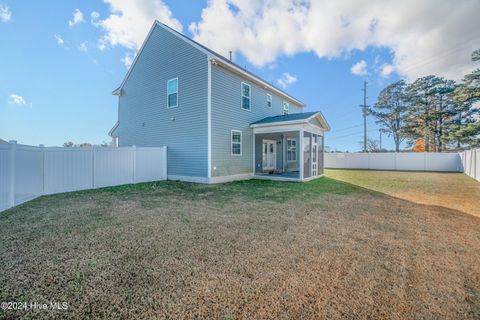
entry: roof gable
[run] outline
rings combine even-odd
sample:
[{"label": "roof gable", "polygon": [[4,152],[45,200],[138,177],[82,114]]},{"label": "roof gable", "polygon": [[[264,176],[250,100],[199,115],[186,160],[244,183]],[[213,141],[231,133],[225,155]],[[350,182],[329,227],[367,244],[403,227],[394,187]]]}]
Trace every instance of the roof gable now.
[{"label": "roof gable", "polygon": [[254,74],[241,67],[232,61],[188,37],[183,34],[156,20],[155,20],[149,32],[126,74],[120,86],[111,93],[114,95],[120,96],[123,88],[144,48],[156,26],[168,31],[206,54],[211,61],[217,64],[221,61],[221,64],[231,67],[235,71],[241,74],[245,77],[255,80],[265,87],[270,89],[275,92],[298,104],[303,107],[305,104],[282,90],[271,84]]},{"label": "roof gable", "polygon": [[327,131],[329,131],[330,127],[326,120],[321,112],[317,111],[313,112],[297,113],[267,117],[258,121],[251,123],[251,127],[269,126],[276,125],[293,124],[304,123],[308,123],[315,126],[318,126]]}]

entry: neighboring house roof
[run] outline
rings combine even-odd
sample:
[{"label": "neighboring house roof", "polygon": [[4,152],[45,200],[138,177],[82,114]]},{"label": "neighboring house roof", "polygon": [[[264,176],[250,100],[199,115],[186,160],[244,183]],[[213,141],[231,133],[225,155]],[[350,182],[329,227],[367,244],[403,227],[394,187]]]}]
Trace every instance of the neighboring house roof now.
[{"label": "neighboring house roof", "polygon": [[258,121],[254,122],[250,124],[251,127],[255,127],[277,125],[303,123],[308,123],[311,119],[316,118],[318,119],[326,131],[330,131],[330,127],[326,120],[321,112],[316,111],[314,112],[296,113],[284,115],[266,117]]},{"label": "neighboring house roof", "polygon": [[223,66],[230,67],[233,71],[238,73],[245,77],[250,78],[255,81],[258,82],[266,88],[270,88],[272,90],[303,107],[305,104],[299,100],[277,87],[256,75],[250,72],[228,59],[212,50],[197,42],[183,34],[156,20],[154,23],[135,58],[119,88],[115,89],[112,93],[114,95],[121,95],[121,91],[133,68],[144,47],[154,28],[157,25],[188,42],[198,49],[205,52],[208,55],[213,57],[212,61],[215,65],[220,63]]},{"label": "neighboring house roof", "polygon": [[0,139],[0,144],[8,144],[8,142],[2,139]]}]

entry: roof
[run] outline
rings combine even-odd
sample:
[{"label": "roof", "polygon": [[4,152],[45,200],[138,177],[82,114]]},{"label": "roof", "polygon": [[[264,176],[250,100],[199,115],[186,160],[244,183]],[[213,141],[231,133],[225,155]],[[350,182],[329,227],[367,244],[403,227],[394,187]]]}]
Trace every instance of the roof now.
[{"label": "roof", "polygon": [[119,125],[119,124],[118,120],[109,132],[108,135],[112,137],[113,137],[117,136],[115,134],[115,132]]},{"label": "roof", "polygon": [[2,139],[0,139],[0,144],[8,144],[8,142]]},{"label": "roof", "polygon": [[309,121],[314,118],[318,118],[325,130],[329,131],[330,127],[322,113],[318,111],[313,112],[295,113],[291,114],[274,116],[267,117],[255,122],[250,124],[251,127],[258,127],[266,125],[277,125],[288,124],[305,123]]},{"label": "roof", "polygon": [[143,44],[135,58],[119,88],[115,89],[111,94],[119,95],[132,69],[141,53],[142,50],[146,42],[154,28],[157,25],[167,30],[200,49],[207,52],[211,56],[220,61],[224,64],[232,67],[253,78],[259,82],[266,87],[268,87],[281,94],[288,98],[294,102],[299,104],[302,106],[306,106],[303,102],[290,95],[281,89],[270,83],[258,76],[242,67],[220,54],[201,44],[181,33],[162,23],[157,20],[155,21]]}]

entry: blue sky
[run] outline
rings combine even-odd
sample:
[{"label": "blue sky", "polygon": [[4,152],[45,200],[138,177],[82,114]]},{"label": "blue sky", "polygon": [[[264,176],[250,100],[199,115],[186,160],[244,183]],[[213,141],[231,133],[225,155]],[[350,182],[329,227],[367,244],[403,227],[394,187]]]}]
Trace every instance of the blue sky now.
[{"label": "blue sky", "polygon": [[[155,17],[225,55],[230,50],[234,51],[235,61],[269,81],[281,86],[280,79],[284,79],[285,90],[307,104],[307,111],[322,110],[333,130],[327,136],[325,144],[335,149],[357,151],[363,132],[360,105],[363,99],[362,81],[368,79],[368,103],[374,103],[382,87],[401,78],[413,79],[419,75],[435,73],[453,78],[460,77],[463,70],[469,70],[468,52],[480,44],[474,34],[458,36],[458,31],[472,26],[459,25],[478,4],[471,1],[450,19],[455,21],[442,39],[412,43],[415,35],[434,34],[442,31],[443,26],[433,23],[415,28],[401,28],[401,24],[391,25],[384,23],[381,17],[402,9],[411,16],[407,8],[375,8],[379,12],[352,14],[356,7],[333,5],[329,10],[318,7],[315,2],[308,6],[293,9],[284,4],[266,8],[248,0],[191,1],[134,0],[125,2],[117,0],[95,1],[13,1],[0,0],[0,138],[26,144],[61,145],[64,141],[99,143],[110,140],[107,134],[116,121],[118,99],[110,94],[121,82],[127,71],[125,57],[132,59]],[[275,17],[280,16],[287,27],[271,34],[263,24],[272,11],[271,25],[276,25]],[[369,118],[368,133],[373,138],[378,139],[379,134],[373,118]],[[458,50],[439,54],[449,41],[459,43]],[[441,15],[452,8],[440,6],[442,10],[436,8],[430,15]],[[384,137],[383,146],[393,148],[391,138]],[[325,16],[339,16],[340,20],[321,19]],[[314,23],[325,20],[326,25],[318,26]],[[411,46],[417,49],[413,56]]]}]

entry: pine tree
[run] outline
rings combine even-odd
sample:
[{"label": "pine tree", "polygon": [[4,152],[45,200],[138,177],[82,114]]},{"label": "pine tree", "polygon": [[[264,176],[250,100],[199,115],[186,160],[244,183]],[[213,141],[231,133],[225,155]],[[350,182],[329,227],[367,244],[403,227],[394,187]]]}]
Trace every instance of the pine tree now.
[{"label": "pine tree", "polygon": [[406,92],[407,84],[402,80],[391,84],[382,90],[379,95],[378,100],[373,107],[370,108],[370,112],[376,119],[376,123],[382,127],[383,131],[392,136],[395,144],[395,148],[396,152],[399,152],[401,143],[404,139],[404,118],[408,108],[407,94]]}]

